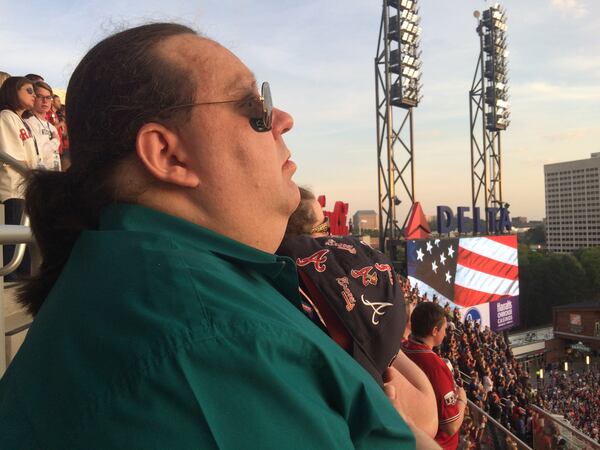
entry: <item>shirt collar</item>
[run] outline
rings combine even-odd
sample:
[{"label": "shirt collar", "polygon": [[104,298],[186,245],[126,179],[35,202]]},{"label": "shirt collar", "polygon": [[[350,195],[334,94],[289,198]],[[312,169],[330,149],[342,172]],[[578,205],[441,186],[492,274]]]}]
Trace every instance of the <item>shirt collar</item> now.
[{"label": "shirt collar", "polygon": [[433,349],[428,345],[421,340],[417,338],[413,335],[411,334],[408,339],[414,345],[424,347],[428,350],[432,352],[433,352]]},{"label": "shirt collar", "polygon": [[166,236],[180,248],[211,252],[227,259],[236,261],[250,265],[259,272],[274,277],[278,276],[285,266],[292,261],[287,258],[265,252],[229,238],[216,232],[175,216],[139,205],[123,203],[114,203],[104,208],[100,215],[99,230],[122,230],[155,233]]}]

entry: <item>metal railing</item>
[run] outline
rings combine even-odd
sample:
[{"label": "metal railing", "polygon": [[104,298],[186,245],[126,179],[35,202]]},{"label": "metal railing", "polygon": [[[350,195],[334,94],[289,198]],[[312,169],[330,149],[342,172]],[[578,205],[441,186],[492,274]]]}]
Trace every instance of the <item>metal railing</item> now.
[{"label": "metal railing", "polygon": [[464,421],[461,430],[462,434],[468,433],[472,436],[474,431],[476,441],[475,444],[477,449],[524,450],[532,450],[529,446],[495,419],[486,412],[473,403],[471,400],[467,400],[468,404],[469,412],[472,422],[471,431]]},{"label": "metal railing", "polygon": [[21,218],[21,225],[4,225],[0,226],[0,245],[16,244],[14,253],[10,262],[4,266],[0,268],[0,276],[4,277],[17,269],[23,260],[27,245],[34,243],[34,240],[29,226],[30,224],[29,218],[24,212]]},{"label": "metal railing", "polygon": [[[533,411],[533,450],[551,450],[555,449],[570,450],[600,450],[600,444],[567,422],[559,419],[549,412],[533,404],[529,404]],[[477,442],[477,448],[528,449],[532,448],[517,437],[500,423],[478,407],[470,400],[468,400],[469,411],[477,427],[484,429],[479,438],[481,442]],[[463,382],[469,383],[471,377],[459,370]],[[503,406],[507,399],[501,399]],[[490,423],[496,428],[489,428]],[[487,418],[482,421],[480,417]],[[490,442],[493,446],[489,447]]]},{"label": "metal railing", "polygon": [[561,449],[576,450],[600,450],[600,444],[564,420],[559,419],[552,414],[535,405],[531,405],[534,412],[534,418],[537,426],[534,427],[534,449],[539,450]]},{"label": "metal railing", "polygon": [[20,174],[25,177],[29,174],[29,168],[24,164],[18,160],[17,160],[8,154],[1,150],[0,151],[0,162],[9,165],[14,170]]},{"label": "metal railing", "polygon": [[[0,378],[6,369],[6,339],[7,335],[4,313],[4,277],[17,269],[23,260],[28,245],[35,244],[29,225],[29,218],[24,212],[20,221],[20,225],[4,225],[4,214],[1,215],[0,236],[0,246],[11,244],[15,245],[15,249],[11,261],[6,265],[0,268]],[[29,172],[27,166],[0,150],[0,164],[6,164],[20,174],[26,177]],[[28,328],[29,324],[19,326],[19,332]],[[15,334],[15,330],[9,330],[8,334],[11,335]],[[1,259],[4,252],[0,252]]]}]

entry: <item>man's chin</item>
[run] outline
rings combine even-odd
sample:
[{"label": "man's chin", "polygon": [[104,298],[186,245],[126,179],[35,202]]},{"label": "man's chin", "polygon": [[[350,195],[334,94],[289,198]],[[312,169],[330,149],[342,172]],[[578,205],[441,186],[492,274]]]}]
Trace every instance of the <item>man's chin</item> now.
[{"label": "man's chin", "polygon": [[289,213],[290,216],[296,209],[300,203],[300,192],[298,187],[296,183],[291,180],[290,179],[292,194],[290,197],[290,205],[291,209]]}]

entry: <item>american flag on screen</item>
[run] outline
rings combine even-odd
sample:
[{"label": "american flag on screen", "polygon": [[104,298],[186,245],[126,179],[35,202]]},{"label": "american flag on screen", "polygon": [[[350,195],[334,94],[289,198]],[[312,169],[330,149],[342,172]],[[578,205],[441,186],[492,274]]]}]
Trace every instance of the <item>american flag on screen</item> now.
[{"label": "american flag on screen", "polygon": [[496,301],[509,297],[519,296],[517,239],[514,235],[451,239],[436,239],[409,241],[407,245],[408,274],[420,287],[420,291],[429,291],[460,306],[467,307]]}]

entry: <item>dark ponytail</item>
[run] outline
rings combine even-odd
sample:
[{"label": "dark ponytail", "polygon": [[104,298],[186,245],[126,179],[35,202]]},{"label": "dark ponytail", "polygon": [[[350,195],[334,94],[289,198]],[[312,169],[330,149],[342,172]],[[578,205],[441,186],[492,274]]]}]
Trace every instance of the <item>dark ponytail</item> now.
[{"label": "dark ponytail", "polygon": [[37,314],[43,302],[54,284],[69,256],[72,248],[81,231],[94,228],[97,224],[97,213],[91,208],[91,204],[80,201],[77,196],[73,196],[74,191],[69,172],[35,171],[29,175],[26,196],[26,212],[30,217],[32,229],[42,256],[42,261],[38,274],[26,282],[20,291],[20,301],[28,310],[33,315]]},{"label": "dark ponytail", "polygon": [[196,34],[192,29],[177,24],[159,23],[145,25],[120,32],[102,41],[90,50],[75,69],[68,86],[66,111],[70,142],[71,166],[66,172],[33,171],[28,178],[26,193],[26,210],[30,217],[32,230],[41,252],[42,262],[38,274],[25,283],[19,294],[19,300],[33,316],[37,313],[62,270],[81,231],[98,227],[100,209],[119,199],[113,180],[117,167],[135,152],[135,141],[139,127],[153,120],[168,125],[179,125],[189,120],[190,109],[182,109],[166,114],[161,112],[173,106],[191,103],[195,100],[195,88],[184,68],[168,61],[156,51],[157,44],[170,37],[185,34]]}]

